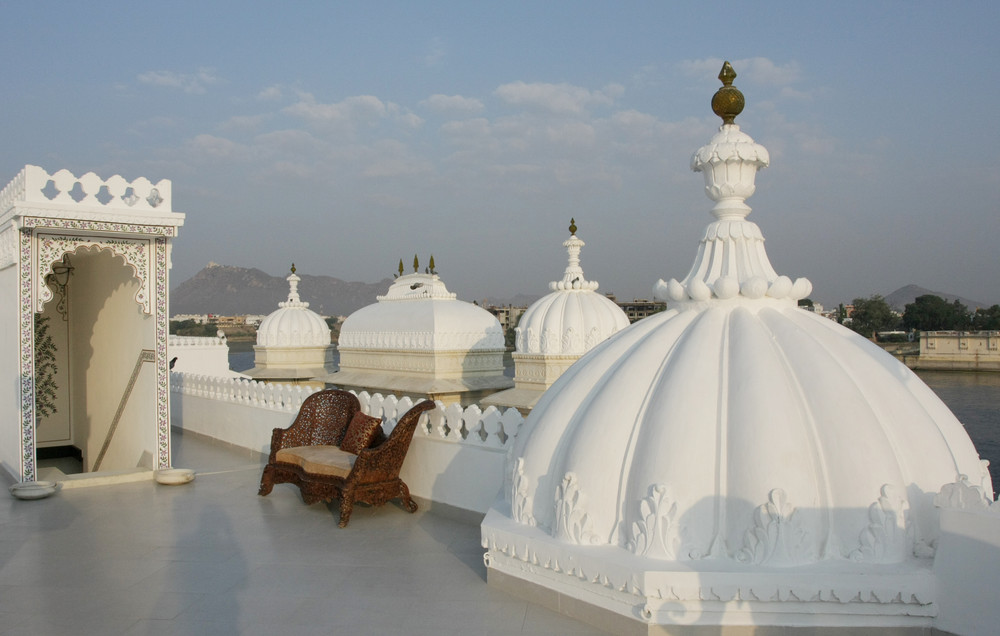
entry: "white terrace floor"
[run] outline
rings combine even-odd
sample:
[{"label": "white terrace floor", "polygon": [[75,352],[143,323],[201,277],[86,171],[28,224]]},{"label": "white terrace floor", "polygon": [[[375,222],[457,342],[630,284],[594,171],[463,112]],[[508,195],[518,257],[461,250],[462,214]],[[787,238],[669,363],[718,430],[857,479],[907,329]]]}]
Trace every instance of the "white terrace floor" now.
[{"label": "white terrace floor", "polygon": [[380,508],[356,507],[348,528],[338,529],[336,505],[304,505],[295,487],[280,485],[265,499],[256,494],[263,458],[174,431],[174,466],[196,469],[196,481],[182,486],[162,486],[150,481],[63,490],[47,499],[28,502],[0,496],[0,635],[28,635],[255,634],[268,635],[327,634],[597,634],[604,633],[486,586],[478,526],[421,510],[411,516],[392,503]]}]

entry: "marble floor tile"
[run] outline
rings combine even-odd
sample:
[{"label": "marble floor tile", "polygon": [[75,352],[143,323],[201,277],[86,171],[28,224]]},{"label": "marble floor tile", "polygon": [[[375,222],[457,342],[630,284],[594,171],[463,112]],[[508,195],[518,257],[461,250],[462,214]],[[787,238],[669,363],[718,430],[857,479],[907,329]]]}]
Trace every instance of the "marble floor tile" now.
[{"label": "marble floor tile", "polygon": [[432,634],[437,635],[598,634],[594,629],[486,586],[478,524],[458,521],[423,510],[411,515],[392,503],[382,507],[356,506],[349,527],[340,529],[337,503],[305,506],[296,487],[279,484],[267,498],[256,495],[264,456],[192,436],[174,434],[173,465],[196,470],[196,480],[183,486],[164,486],[148,481],[62,490],[44,501],[22,501],[0,498],[0,635],[197,635]]}]

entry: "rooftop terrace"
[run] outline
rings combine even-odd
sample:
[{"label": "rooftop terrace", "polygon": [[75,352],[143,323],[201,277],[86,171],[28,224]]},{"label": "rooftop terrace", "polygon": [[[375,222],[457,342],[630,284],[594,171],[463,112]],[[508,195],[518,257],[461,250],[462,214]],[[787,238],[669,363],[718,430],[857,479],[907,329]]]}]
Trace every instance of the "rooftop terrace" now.
[{"label": "rooftop terrace", "polygon": [[181,486],[163,486],[151,481],[64,490],[47,499],[27,502],[0,496],[0,635],[225,634],[499,634],[599,634],[604,633],[486,586],[478,525],[422,510],[411,516],[392,503],[378,509],[358,505],[346,530],[337,528],[337,505],[304,505],[296,488],[282,483],[266,498],[255,494],[265,457],[174,431],[173,464],[197,471],[195,482]]}]

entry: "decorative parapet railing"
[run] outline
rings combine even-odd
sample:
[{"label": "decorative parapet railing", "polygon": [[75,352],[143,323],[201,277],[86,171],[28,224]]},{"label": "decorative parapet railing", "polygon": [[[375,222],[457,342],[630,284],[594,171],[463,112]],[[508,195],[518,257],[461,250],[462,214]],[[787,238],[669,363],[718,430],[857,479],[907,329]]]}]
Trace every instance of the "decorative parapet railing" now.
[{"label": "decorative parapet railing", "polygon": [[[427,438],[506,452],[524,424],[524,417],[514,408],[502,412],[492,405],[483,410],[476,404],[463,408],[456,404],[446,405],[436,400],[436,408],[428,412],[426,418],[416,430],[416,434]],[[183,373],[171,373],[171,391],[214,400],[292,414],[297,413],[304,399],[317,390],[313,386],[265,383],[237,378],[229,378]],[[389,429],[415,403],[408,397],[386,396],[362,392],[357,394],[364,413],[384,418]]]},{"label": "decorative parapet railing", "polygon": [[155,184],[143,177],[130,182],[117,174],[105,180],[92,172],[77,177],[67,170],[60,170],[50,175],[40,166],[26,165],[21,171],[0,193],[0,216],[19,203],[52,205],[57,204],[134,212],[139,211],[155,211],[159,213],[171,213],[171,181],[164,179]]},{"label": "decorative parapet railing", "polygon": [[168,348],[195,347],[224,347],[228,348],[228,344],[225,338],[209,336],[180,336],[172,334],[168,336]]},{"label": "decorative parapet railing", "polygon": [[315,391],[315,387],[292,385],[261,383],[239,378],[231,378],[171,372],[171,391],[183,394],[242,405],[294,414],[298,412],[303,400]]}]

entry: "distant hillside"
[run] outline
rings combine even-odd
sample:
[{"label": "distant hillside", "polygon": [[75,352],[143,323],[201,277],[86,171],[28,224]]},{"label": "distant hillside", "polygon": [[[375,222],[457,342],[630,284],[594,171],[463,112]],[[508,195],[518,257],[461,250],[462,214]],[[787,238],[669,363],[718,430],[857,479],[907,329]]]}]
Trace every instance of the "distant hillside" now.
[{"label": "distant hillside", "polygon": [[987,308],[989,305],[985,303],[961,297],[956,295],[933,291],[912,284],[903,287],[893,292],[885,297],[886,301],[892,309],[901,312],[905,311],[905,305],[913,303],[917,297],[924,295],[933,295],[941,297],[950,303],[957,299],[970,310],[973,311],[977,308]]},{"label": "distant hillside", "polygon": [[[211,264],[171,291],[170,306],[171,314],[197,314],[210,313],[222,315],[269,314],[278,308],[278,303],[287,299],[289,288],[284,276],[271,276],[258,269]],[[384,294],[391,283],[391,278],[375,283],[349,282],[329,276],[300,275],[299,291],[301,300],[311,303],[309,308],[323,315],[347,315],[362,307],[376,302],[376,296]]]}]

